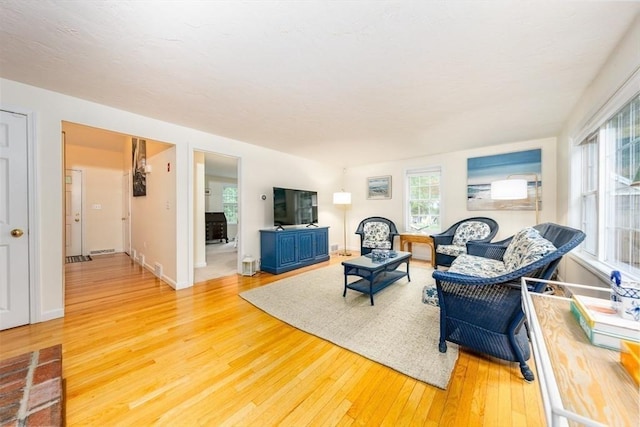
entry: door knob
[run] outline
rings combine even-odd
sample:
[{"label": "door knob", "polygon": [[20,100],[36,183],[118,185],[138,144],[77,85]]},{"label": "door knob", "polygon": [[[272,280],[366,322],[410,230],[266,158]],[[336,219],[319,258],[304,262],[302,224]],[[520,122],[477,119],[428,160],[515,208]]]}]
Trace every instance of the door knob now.
[{"label": "door knob", "polygon": [[13,237],[17,238],[21,237],[24,233],[23,230],[19,229],[12,229],[10,233]]},{"label": "door knob", "polygon": [[75,218],[75,222],[79,222],[81,220],[79,218]]}]

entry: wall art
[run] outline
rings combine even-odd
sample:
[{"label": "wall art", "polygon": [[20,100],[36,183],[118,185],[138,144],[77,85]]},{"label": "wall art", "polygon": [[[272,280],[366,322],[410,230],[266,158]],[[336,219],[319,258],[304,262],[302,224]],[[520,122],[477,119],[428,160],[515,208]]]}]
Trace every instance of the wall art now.
[{"label": "wall art", "polygon": [[133,197],[146,196],[146,140],[136,138],[132,138],[132,150],[133,190]]},{"label": "wall art", "polygon": [[[467,158],[467,210],[535,210],[536,190],[538,191],[538,208],[541,209],[542,182],[541,177],[541,148],[523,151],[472,158]],[[495,181],[504,180],[514,178],[527,179],[527,198],[519,200],[492,200],[491,195],[491,183]]]},{"label": "wall art", "polygon": [[392,195],[391,178],[390,174],[386,176],[371,177],[367,178],[367,199],[373,199],[371,200],[381,199],[391,199]]}]

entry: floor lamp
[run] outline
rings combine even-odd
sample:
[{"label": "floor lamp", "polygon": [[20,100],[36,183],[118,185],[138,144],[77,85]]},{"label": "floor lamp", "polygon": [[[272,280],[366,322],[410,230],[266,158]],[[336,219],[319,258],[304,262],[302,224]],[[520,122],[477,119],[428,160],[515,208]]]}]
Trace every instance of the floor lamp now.
[{"label": "floor lamp", "polygon": [[347,243],[346,212],[348,207],[351,203],[351,193],[342,191],[340,192],[333,193],[333,205],[341,205],[343,210],[343,220],[344,242],[344,248],[342,253],[339,253],[339,255],[344,256],[349,256],[352,254],[347,251]]},{"label": "floor lamp", "polygon": [[515,175],[510,175],[505,179],[491,182],[491,199],[496,200],[512,200],[529,199],[527,185],[528,183],[526,179],[512,179],[513,176],[533,176],[535,180],[534,182],[535,188],[535,218],[536,224],[539,224],[539,180],[537,174],[519,174]]}]

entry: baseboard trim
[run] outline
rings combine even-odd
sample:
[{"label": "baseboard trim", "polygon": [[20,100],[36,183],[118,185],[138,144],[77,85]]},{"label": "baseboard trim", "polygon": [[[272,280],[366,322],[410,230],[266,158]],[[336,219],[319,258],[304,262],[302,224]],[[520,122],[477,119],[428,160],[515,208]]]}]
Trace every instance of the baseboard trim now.
[{"label": "baseboard trim", "polygon": [[53,310],[42,312],[40,315],[40,317],[37,323],[39,322],[43,322],[55,319],[64,317],[64,309],[55,309],[57,310]]}]

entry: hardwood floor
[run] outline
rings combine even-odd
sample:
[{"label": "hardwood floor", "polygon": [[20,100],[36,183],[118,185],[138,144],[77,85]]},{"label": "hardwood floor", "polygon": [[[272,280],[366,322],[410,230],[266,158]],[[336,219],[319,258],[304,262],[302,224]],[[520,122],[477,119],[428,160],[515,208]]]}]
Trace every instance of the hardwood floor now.
[{"label": "hardwood floor", "polygon": [[95,257],[93,261],[66,265],[66,305],[64,318],[0,332],[0,359],[60,343],[63,347],[63,373],[66,391],[66,422],[68,426],[161,425],[321,426],[352,425],[540,426],[544,424],[537,382],[528,385],[522,378],[517,365],[484,358],[462,350],[447,391],[432,387],[280,322],[259,310],[238,296],[239,292],[305,271],[341,261],[339,256],[329,262],[276,276],[264,273],[251,277],[234,276],[212,280],[184,290],[175,291],[121,254]]}]

